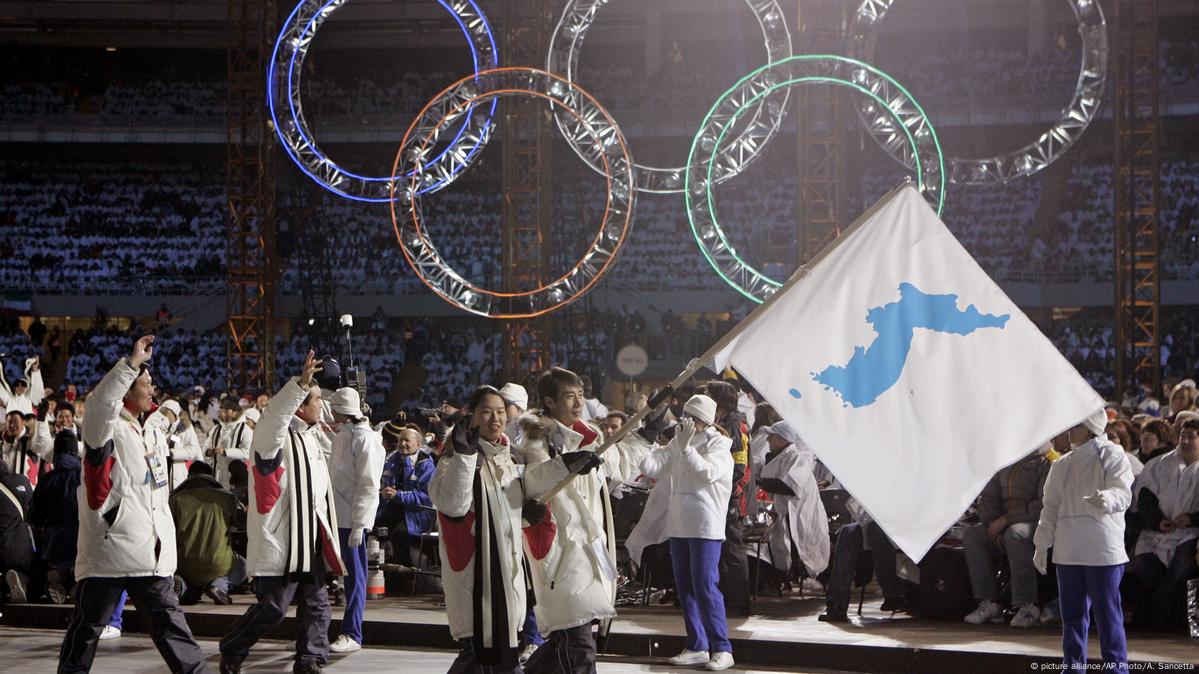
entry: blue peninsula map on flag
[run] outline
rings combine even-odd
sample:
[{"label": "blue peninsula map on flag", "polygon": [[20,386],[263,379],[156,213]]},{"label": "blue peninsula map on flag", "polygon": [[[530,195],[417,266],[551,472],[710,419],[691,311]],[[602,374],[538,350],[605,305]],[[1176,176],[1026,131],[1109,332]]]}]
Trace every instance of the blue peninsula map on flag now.
[{"label": "blue peninsula map on flag", "polygon": [[819,373],[812,373],[812,379],[838,394],[845,404],[856,408],[871,405],[885,392],[896,384],[905,366],[916,328],[963,336],[985,328],[1004,329],[1010,317],[1008,313],[1000,316],[981,314],[973,304],[960,311],[957,306],[958,295],[952,294],[934,295],[925,293],[906,281],[899,286],[900,300],[868,309],[866,320],[875,329],[876,339],[867,347],[857,346],[848,362],[844,366],[831,365]]}]

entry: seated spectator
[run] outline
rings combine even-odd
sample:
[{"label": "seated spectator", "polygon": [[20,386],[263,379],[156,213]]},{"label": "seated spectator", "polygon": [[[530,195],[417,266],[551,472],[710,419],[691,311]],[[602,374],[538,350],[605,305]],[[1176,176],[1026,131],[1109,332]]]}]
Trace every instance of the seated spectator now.
[{"label": "seated spectator", "polygon": [[229,594],[232,588],[243,582],[246,576],[245,560],[234,552],[230,540],[229,531],[241,506],[236,497],[215,479],[212,467],[201,461],[194,461],[189,469],[187,479],[174,490],[168,500],[175,523],[178,555],[177,577],[182,579],[184,588],[180,596],[180,604],[194,604],[205,594],[219,605],[232,604]]},{"label": "seated spectator", "polygon": [[1143,586],[1142,600],[1136,615],[1138,624],[1149,624],[1155,627],[1167,627],[1179,621],[1186,592],[1186,581],[1197,575],[1196,544],[1199,539],[1199,420],[1189,420],[1184,424],[1182,437],[1177,448],[1156,458],[1146,465],[1137,484],[1136,504],[1144,527],[1137,541],[1132,567]]},{"label": "seated spectator", "polygon": [[33,557],[33,538],[29,523],[33,492],[33,487],[24,475],[10,470],[8,464],[0,463],[0,568],[7,591],[8,603],[22,604],[27,602],[27,589]]},{"label": "seated spectator", "polygon": [[1116,418],[1109,422],[1107,429],[1107,436],[1109,441],[1122,447],[1128,459],[1133,472],[1134,478],[1140,475],[1143,465],[1137,456],[1139,435],[1136,431],[1136,427],[1128,419]]},{"label": "seated spectator", "polygon": [[1033,562],[1034,545],[1033,538],[1042,507],[1043,488],[1052,462],[1058,457],[1047,444],[1015,464],[999,471],[982,490],[977,506],[980,524],[966,529],[963,538],[964,551],[970,575],[974,598],[980,602],[977,609],[964,618],[968,624],[1003,623],[1003,613],[996,576],[998,569],[996,563],[1006,559],[1011,581],[1011,602],[1017,611],[1010,624],[1014,627],[1030,627],[1038,624],[1042,614],[1038,605],[1038,577]]},{"label": "seated spectator", "polygon": [[432,529],[434,512],[428,490],[434,470],[434,462],[431,454],[421,449],[422,435],[415,427],[400,426],[393,421],[385,426],[382,433],[387,456],[382,474],[379,511],[376,518],[376,527],[388,527],[392,556],[411,567],[418,560],[421,535]]},{"label": "seated spectator", "polygon": [[826,589],[826,611],[817,618],[822,622],[848,622],[848,609],[852,585],[858,568],[858,559],[869,542],[873,573],[879,584],[884,597],[880,610],[884,612],[906,611],[913,603],[909,596],[905,596],[903,586],[897,574],[896,548],[882,529],[856,501],[850,501],[850,511],[857,513],[856,521],[845,525],[839,529],[836,535],[836,546]]},{"label": "seated spectator", "polygon": [[[54,438],[53,469],[40,480],[33,493],[32,523],[40,531],[38,557],[47,569],[46,590],[53,604],[64,604],[70,596],[70,590],[74,583],[74,566],[76,555],[79,523],[76,493],[81,481],[81,467],[75,426],[71,424],[60,429]],[[65,404],[58,409],[60,418],[65,417]]]},{"label": "seated spectator", "polygon": [[1152,460],[1173,450],[1178,441],[1178,436],[1170,424],[1160,419],[1151,419],[1142,426],[1141,433],[1140,449],[1137,457],[1143,465],[1147,465]]},{"label": "seated spectator", "polygon": [[772,495],[778,517],[771,529],[768,550],[773,567],[785,575],[791,570],[792,549],[810,577],[816,577],[826,569],[829,563],[830,545],[827,514],[819,494],[814,473],[815,455],[788,422],[781,421],[769,427],[768,434],[769,452],[757,485]]}]

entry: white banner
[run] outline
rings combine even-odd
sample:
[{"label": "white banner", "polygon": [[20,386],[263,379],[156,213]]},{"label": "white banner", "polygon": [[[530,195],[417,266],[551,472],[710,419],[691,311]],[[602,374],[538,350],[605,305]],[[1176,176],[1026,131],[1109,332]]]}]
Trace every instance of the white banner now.
[{"label": "white banner", "polygon": [[961,515],[995,472],[1025,456],[1104,405],[1103,401],[1052,344],[980,268],[913,187],[897,190],[805,276],[782,291],[715,360],[718,371],[731,364],[797,429],[816,454],[904,552],[918,561]]}]

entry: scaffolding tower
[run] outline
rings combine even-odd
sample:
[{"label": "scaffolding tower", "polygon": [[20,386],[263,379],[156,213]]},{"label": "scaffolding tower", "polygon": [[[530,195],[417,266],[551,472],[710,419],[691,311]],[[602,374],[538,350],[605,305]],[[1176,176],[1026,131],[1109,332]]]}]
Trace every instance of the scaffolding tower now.
[{"label": "scaffolding tower", "polygon": [[273,321],[276,277],[275,242],[276,227],[275,208],[274,135],[268,126],[265,112],[266,68],[275,32],[276,8],[274,0],[228,0],[227,193],[228,218],[226,262],[227,340],[226,385],[244,390],[273,388]]},{"label": "scaffolding tower", "polygon": [[1161,371],[1159,320],[1160,300],[1160,253],[1159,224],[1160,204],[1159,135],[1158,0],[1115,0],[1114,97],[1114,167],[1116,362],[1115,395],[1119,400],[1127,386],[1151,385],[1155,396],[1160,393]]},{"label": "scaffolding tower", "polygon": [[[506,292],[531,290],[550,280],[552,241],[552,204],[551,181],[553,120],[551,111],[544,100],[533,96],[511,96],[501,99],[499,129],[502,148],[501,184],[502,196],[502,285]],[[502,34],[500,58],[506,65],[543,67],[554,22],[554,5],[546,0],[504,0],[501,6]],[[503,369],[508,381],[524,382],[530,373],[545,369],[550,363],[548,318],[505,320]]]}]

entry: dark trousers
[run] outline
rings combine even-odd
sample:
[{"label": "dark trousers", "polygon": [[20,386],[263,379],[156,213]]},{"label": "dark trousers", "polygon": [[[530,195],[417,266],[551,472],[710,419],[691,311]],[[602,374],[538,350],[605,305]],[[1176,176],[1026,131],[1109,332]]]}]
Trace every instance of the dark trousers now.
[{"label": "dark trousers", "polygon": [[719,566],[720,576],[719,588],[723,594],[726,608],[730,614],[747,614],[750,610],[749,570],[746,547],[743,540],[744,524],[739,516],[728,520],[726,524],[726,538],[722,546]]},{"label": "dark trousers", "polygon": [[524,667],[525,674],[593,674],[596,670],[596,647],[593,629],[590,623],[578,627],[551,632],[544,643],[535,652]]},{"label": "dark trousers", "polygon": [[[457,657],[446,674],[521,674],[522,670],[519,665],[506,669],[492,665],[482,665],[478,663],[474,649],[473,640],[469,638],[459,640],[461,648]],[[517,656],[513,655],[510,660],[515,662]]]},{"label": "dark trousers", "polygon": [[331,611],[325,583],[310,576],[300,581],[289,581],[283,576],[256,577],[251,586],[259,601],[248,609],[220,642],[220,651],[223,657],[238,663],[244,661],[253,645],[282,622],[294,597],[298,596],[295,664],[299,666],[314,664],[325,665],[328,659],[329,645],[328,634],[331,621]]},{"label": "dark trousers", "polygon": [[1059,588],[1059,596],[1063,629],[1063,663],[1068,671],[1084,671],[1087,660],[1087,642],[1090,617],[1093,613],[1100,640],[1104,671],[1128,671],[1126,640],[1123,624],[1123,614],[1119,589],[1124,565],[1099,566],[1056,565]]},{"label": "dark trousers", "polygon": [[828,609],[833,612],[846,612],[849,605],[852,585],[857,571],[859,555],[864,551],[864,541],[869,540],[874,572],[886,601],[897,602],[901,599],[900,585],[896,569],[896,550],[877,523],[871,522],[864,527],[857,523],[851,523],[844,526],[837,532],[837,541],[829,576],[826,597]]},{"label": "dark trousers", "polygon": [[1138,617],[1154,627],[1168,627],[1177,622],[1184,612],[1187,580],[1194,578],[1199,567],[1196,562],[1196,555],[1198,539],[1193,539],[1177,546],[1169,566],[1164,565],[1155,554],[1149,553],[1138,555],[1133,559],[1132,569],[1141,582],[1144,598],[1138,608]]},{"label": "dark trousers", "polygon": [[204,656],[194,639],[174,592],[172,578],[149,576],[117,578],[85,578],[75,585],[75,609],[65,634],[60,652],[58,670],[59,674],[90,671],[93,661],[100,633],[109,622],[120,598],[125,591],[142,616],[148,617],[150,636],[170,670],[177,673],[201,673],[206,671]]}]

